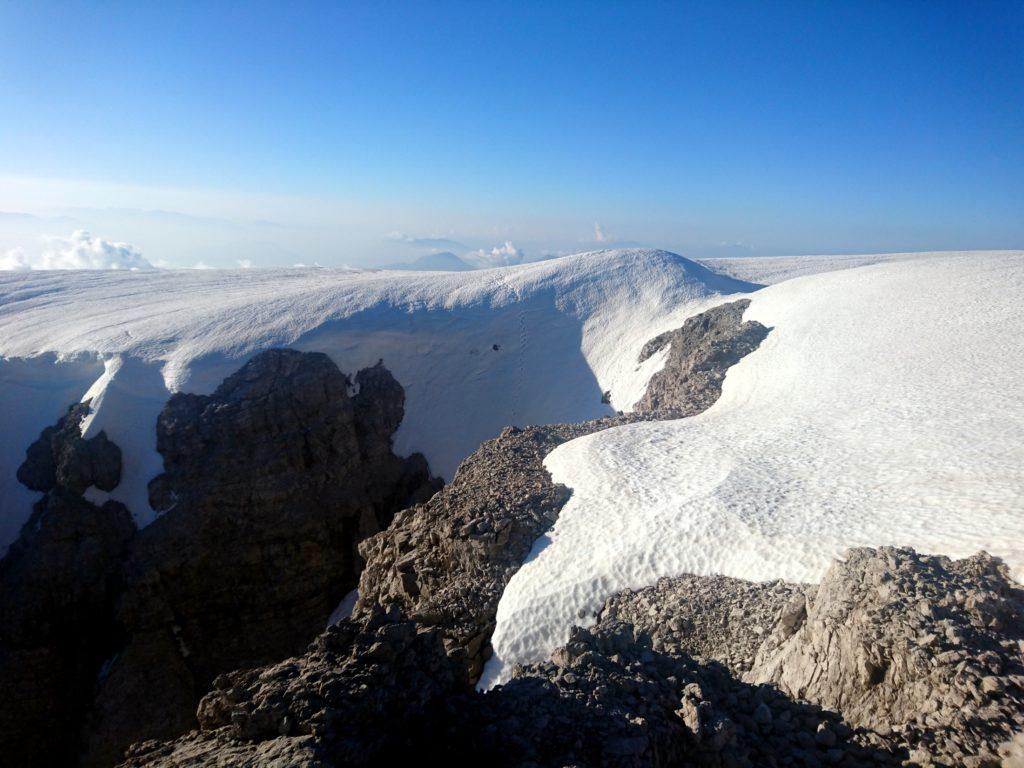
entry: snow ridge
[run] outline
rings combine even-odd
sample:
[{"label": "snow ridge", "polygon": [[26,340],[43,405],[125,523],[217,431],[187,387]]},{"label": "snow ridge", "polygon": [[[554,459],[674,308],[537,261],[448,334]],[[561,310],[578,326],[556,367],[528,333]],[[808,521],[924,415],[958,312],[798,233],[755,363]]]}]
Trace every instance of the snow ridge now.
[{"label": "snow ridge", "polygon": [[[0,453],[0,548],[14,539],[35,497],[13,478],[27,446],[73,402],[89,395],[95,408],[86,430],[91,434],[103,429],[125,454],[123,481],[109,496],[126,504],[143,526],[154,518],[148,503],[147,482],[162,469],[154,444],[156,417],[172,391],[207,394],[255,353],[278,345],[326,353],[349,374],[382,359],[406,390],[406,417],[394,441],[399,455],[423,452],[434,472],[449,479],[461,460],[507,425],[588,420],[632,406],[659,361],[636,369],[636,353],[652,333],[673,327],[721,296],[754,288],[751,284],[719,275],[694,262],[666,251],[631,249],[592,252],[539,263],[461,273],[407,273],[321,269],[0,273],[0,428],[5,436]],[[600,402],[606,389],[614,394],[610,404]],[[89,497],[100,501],[104,495],[92,490]]]}]

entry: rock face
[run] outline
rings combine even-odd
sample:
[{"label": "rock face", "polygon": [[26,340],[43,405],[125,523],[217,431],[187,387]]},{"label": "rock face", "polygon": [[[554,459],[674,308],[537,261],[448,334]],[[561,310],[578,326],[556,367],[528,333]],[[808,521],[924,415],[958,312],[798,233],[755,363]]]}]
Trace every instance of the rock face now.
[{"label": "rock face", "polygon": [[208,396],[177,394],[168,401],[157,424],[157,446],[164,458],[165,472],[150,484],[151,504],[166,513],[137,534],[124,570],[125,587],[117,606],[117,620],[127,640],[99,685],[85,764],[111,765],[129,743],[143,738],[174,735],[193,726],[196,703],[218,675],[234,668],[271,662],[298,652],[322,629],[333,608],[355,585],[361,567],[357,542],[385,527],[398,509],[432,494],[437,486],[420,454],[403,460],[391,451],[391,437],[403,417],[404,391],[381,364],[357,374],[358,394],[350,396],[350,381],[324,354],[272,349],[255,357]]},{"label": "rock face", "polygon": [[19,537],[0,562],[0,751],[6,764],[26,766],[73,765],[79,746],[79,735],[102,661],[110,655],[118,640],[112,619],[119,566],[136,528],[126,507],[110,500],[100,507],[82,498],[81,492],[92,484],[110,491],[120,476],[120,451],[101,434],[90,440],[82,440],[78,426],[89,410],[86,403],[75,405],[54,427],[47,428],[31,449],[17,476],[30,487],[47,492],[36,504]]},{"label": "rock face", "polygon": [[1010,580],[1004,566],[984,553],[960,561],[921,555],[905,548],[853,549],[830,569],[819,586],[794,585],[781,582],[756,584],[735,579],[689,576],[660,580],[656,586],[615,594],[603,607],[598,624],[625,619],[652,637],[655,649],[724,663],[735,674],[753,684],[772,684],[788,695],[840,712],[849,723],[885,735],[920,763],[949,766],[998,765],[998,747],[1024,728],[1024,592]]},{"label": "rock face", "polygon": [[998,764],[997,747],[1024,729],[1024,592],[1011,582],[1004,565],[984,553],[960,561],[921,555],[906,549],[852,549],[790,613],[792,620],[780,622],[761,649],[749,679],[776,683],[783,691],[842,711],[852,723],[886,732],[890,729],[916,760],[950,766]]},{"label": "rock face", "polygon": [[670,344],[665,366],[651,377],[644,395],[634,409],[639,413],[667,412],[675,418],[697,414],[711,406],[719,397],[727,369],[759,346],[770,330],[756,321],[742,322],[742,315],[751,302],[745,299],[721,305],[688,319],[681,328],[661,334],[645,344],[640,353],[639,362],[643,362]]},{"label": "rock face", "polygon": [[38,440],[27,449],[26,459],[17,472],[17,479],[29,489],[46,492],[58,487],[79,495],[92,485],[104,491],[112,491],[120,483],[121,451],[103,432],[88,440],[81,437],[81,422],[89,414],[89,401],[73,404],[55,426],[45,428]]}]

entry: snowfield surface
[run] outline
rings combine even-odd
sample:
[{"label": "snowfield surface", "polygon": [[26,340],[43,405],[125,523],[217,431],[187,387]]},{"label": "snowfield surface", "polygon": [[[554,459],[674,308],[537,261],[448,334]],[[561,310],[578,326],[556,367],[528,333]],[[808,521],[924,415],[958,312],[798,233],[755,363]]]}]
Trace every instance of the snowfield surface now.
[{"label": "snowfield surface", "polygon": [[[585,420],[630,407],[664,356],[637,369],[636,356],[645,341],[731,293],[754,288],[664,250],[618,250],[582,254],[540,263],[463,273],[441,273],[304,269],[272,270],[0,273],[0,552],[16,537],[38,495],[27,490],[14,477],[28,446],[74,402],[89,396],[95,411],[85,429],[87,437],[102,430],[123,449],[123,481],[109,496],[125,502],[141,525],[153,520],[146,484],[163,469],[155,444],[156,418],[172,391],[208,393],[254,354],[276,345],[325,352],[349,375],[381,359],[406,389],[406,415],[394,442],[397,453],[424,452],[433,471],[449,479],[460,461],[506,425]],[[603,391],[613,390],[611,405],[601,403]],[[107,495],[91,488],[87,496],[98,501]]]},{"label": "snowfield surface", "polygon": [[[1024,294],[1024,253],[939,254],[800,277],[757,291],[745,316],[773,329],[761,347],[728,372],[721,399],[703,415],[673,422],[639,423],[591,435],[559,446],[545,461],[554,478],[574,490],[551,533],[537,542],[527,563],[513,577],[500,602],[493,642],[495,654],[485,670],[484,687],[505,678],[511,664],[541,661],[614,591],[652,584],[659,576],[715,573],[755,580],[817,581],[831,560],[849,546],[895,544],[960,557],[983,549],[1005,558],[1019,581],[1024,575],[1024,337],[1021,326],[1021,298]],[[748,270],[739,274],[764,280],[764,274]]]}]

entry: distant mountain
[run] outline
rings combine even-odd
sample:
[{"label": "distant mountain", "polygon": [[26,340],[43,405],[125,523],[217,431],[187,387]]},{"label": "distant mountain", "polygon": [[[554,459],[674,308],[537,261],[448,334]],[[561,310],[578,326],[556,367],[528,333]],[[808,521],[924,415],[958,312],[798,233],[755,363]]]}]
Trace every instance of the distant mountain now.
[{"label": "distant mountain", "polygon": [[383,269],[394,270],[435,271],[445,271],[452,272],[473,270],[477,268],[455,254],[447,251],[436,253],[426,254],[408,263],[400,263],[387,266]]}]

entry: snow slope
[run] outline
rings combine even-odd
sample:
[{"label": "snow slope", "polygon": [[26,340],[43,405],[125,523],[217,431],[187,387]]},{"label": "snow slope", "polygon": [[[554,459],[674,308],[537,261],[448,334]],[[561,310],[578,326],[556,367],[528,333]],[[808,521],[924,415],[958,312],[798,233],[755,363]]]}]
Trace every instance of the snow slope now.
[{"label": "snow slope", "polygon": [[1024,252],[939,254],[795,278],[756,292],[745,316],[773,328],[761,347],[729,371],[721,399],[703,415],[673,422],[639,423],[598,433],[560,446],[545,461],[554,478],[574,491],[550,535],[542,538],[508,586],[499,605],[493,657],[485,672],[484,685],[501,679],[509,663],[538,661],[565,640],[568,628],[615,591],[651,584],[663,575],[716,573],[751,579],[817,580],[831,559],[849,546],[896,544],[959,557],[983,549],[1005,558],[1019,580],[1024,574],[1024,336],[1021,332],[1021,298],[1024,294]]},{"label": "snow slope", "polygon": [[[395,440],[398,453],[424,452],[433,470],[449,479],[460,460],[507,425],[589,419],[612,412],[600,394],[611,388],[614,408],[628,408],[640,395],[658,359],[638,369],[634,363],[642,343],[726,294],[752,287],[663,250],[618,250],[582,254],[539,263],[462,273],[415,273],[312,269],[204,271],[0,273],[0,549],[16,537],[35,497],[14,479],[26,447],[74,401],[91,396],[95,412],[85,431],[90,435],[102,429],[123,449],[124,469],[121,485],[109,495],[126,503],[142,525],[153,519],[145,486],[163,467],[155,448],[155,419],[171,391],[209,392],[253,354],[276,345],[326,352],[349,374],[382,358],[407,391],[406,416]],[[92,488],[91,498],[105,496]]]}]

